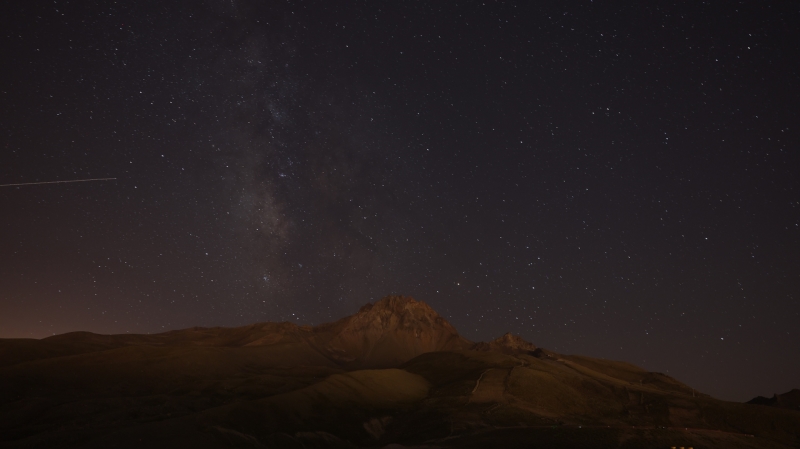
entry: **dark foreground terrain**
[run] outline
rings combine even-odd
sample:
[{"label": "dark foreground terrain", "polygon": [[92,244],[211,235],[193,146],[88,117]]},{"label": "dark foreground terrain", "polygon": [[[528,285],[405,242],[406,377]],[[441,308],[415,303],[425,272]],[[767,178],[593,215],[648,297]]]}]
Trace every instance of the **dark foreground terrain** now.
[{"label": "dark foreground terrain", "polygon": [[238,328],[194,328],[154,335],[105,336],[88,333],[70,333],[40,340],[0,339],[0,448],[78,447],[85,448],[204,448],[227,447],[299,448],[417,447],[438,448],[669,448],[800,448],[800,411],[767,405],[724,402],[699,393],[666,375],[646,371],[627,363],[552,353],[508,334],[490,343],[473,343],[459,336],[454,328],[425,304],[406,297],[388,297],[340,321],[311,328],[285,323],[266,323]]}]

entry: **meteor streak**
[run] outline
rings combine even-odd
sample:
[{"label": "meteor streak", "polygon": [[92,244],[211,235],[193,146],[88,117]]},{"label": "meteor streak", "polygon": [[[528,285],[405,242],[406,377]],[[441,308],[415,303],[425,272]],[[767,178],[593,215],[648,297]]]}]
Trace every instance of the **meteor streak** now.
[{"label": "meteor streak", "polygon": [[1,184],[0,183],[0,187],[18,186],[35,185],[49,184],[70,183],[82,182],[97,181],[104,181],[115,180],[118,178],[91,178],[89,179],[66,180],[56,181],[35,182],[23,183]]}]

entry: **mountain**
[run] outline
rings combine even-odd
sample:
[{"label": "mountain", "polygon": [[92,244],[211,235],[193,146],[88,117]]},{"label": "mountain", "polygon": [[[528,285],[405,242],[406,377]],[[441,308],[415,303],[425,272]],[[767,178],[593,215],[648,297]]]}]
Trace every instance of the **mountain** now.
[{"label": "mountain", "polygon": [[373,304],[366,304],[354,315],[315,327],[297,325],[293,323],[261,323],[235,328],[205,328],[197,327],[151,335],[100,335],[87,332],[74,332],[36,340],[27,339],[11,340],[0,340],[0,367],[28,361],[133,347],[187,347],[208,348],[215,347],[238,348],[270,348],[266,352],[292,352],[291,357],[278,357],[280,366],[309,364],[368,368],[395,366],[425,352],[471,348],[475,344],[460,336],[453,326],[426,304],[405,296],[388,296]]},{"label": "mountain", "polygon": [[[389,296],[337,321],[313,327],[284,323],[261,323],[235,328],[192,328],[151,335],[99,335],[80,331],[39,340],[0,338],[0,446],[12,448],[81,447],[163,447],[362,448],[407,447],[450,448],[520,447],[617,448],[622,447],[787,448],[800,446],[800,412],[786,408],[718,401],[665,374],[651,372],[627,363],[552,352],[508,333],[490,342],[470,342],[426,304],[404,296]],[[774,397],[774,403],[789,404],[796,391]]]},{"label": "mountain", "polygon": [[423,353],[471,348],[475,344],[460,336],[455,328],[425,303],[416,301],[412,298],[400,296],[389,296],[373,304],[368,304],[362,307],[357,314],[346,318],[329,326],[324,325],[317,328],[320,333],[329,328],[335,329],[333,337],[327,340],[323,347],[327,354],[338,362],[353,362],[362,367],[387,367],[396,366]]}]

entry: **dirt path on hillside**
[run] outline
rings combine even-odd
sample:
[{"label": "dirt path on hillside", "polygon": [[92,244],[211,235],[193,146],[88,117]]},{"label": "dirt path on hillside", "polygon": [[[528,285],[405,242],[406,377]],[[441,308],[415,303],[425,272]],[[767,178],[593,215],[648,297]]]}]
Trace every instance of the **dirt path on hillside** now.
[{"label": "dirt path on hillside", "polygon": [[511,369],[491,369],[484,371],[476,383],[468,402],[477,403],[505,402],[504,395],[508,376],[510,375]]}]

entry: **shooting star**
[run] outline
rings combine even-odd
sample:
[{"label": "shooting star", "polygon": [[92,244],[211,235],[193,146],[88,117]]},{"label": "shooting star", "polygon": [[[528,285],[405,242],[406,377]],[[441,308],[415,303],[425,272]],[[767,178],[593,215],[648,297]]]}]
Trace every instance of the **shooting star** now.
[{"label": "shooting star", "polygon": [[118,178],[91,178],[89,179],[63,180],[59,181],[53,181],[35,182],[23,183],[1,184],[0,183],[0,187],[18,186],[37,185],[49,184],[70,183],[82,182],[99,181],[106,181],[115,180]]}]

